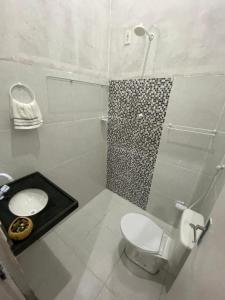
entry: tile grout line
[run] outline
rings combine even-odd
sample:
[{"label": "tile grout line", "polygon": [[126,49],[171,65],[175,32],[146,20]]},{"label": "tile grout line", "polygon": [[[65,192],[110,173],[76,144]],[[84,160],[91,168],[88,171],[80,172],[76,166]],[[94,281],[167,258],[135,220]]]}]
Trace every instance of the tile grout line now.
[{"label": "tile grout line", "polygon": [[[115,298],[119,298],[117,299],[119,300],[121,299],[114,295],[114,294],[112,290],[108,288],[107,283],[108,280],[113,272],[115,268],[121,260],[121,256],[122,256],[121,254],[118,260],[114,265],[111,271],[104,282],[103,281],[103,286],[101,290],[95,299],[92,300],[96,300],[100,294],[103,289],[106,288]],[[100,278],[95,275],[96,277],[102,281]],[[124,250],[122,253],[123,255]]]},{"label": "tile grout line", "polygon": [[[89,266],[87,262],[83,260],[80,256],[76,251],[67,241],[63,239],[57,231],[55,231],[56,234],[61,241],[77,256],[82,262],[89,271],[99,280],[103,283],[102,289],[101,289],[99,293],[95,299],[97,299],[97,298],[103,289],[104,287],[108,289],[111,292],[108,288],[106,284],[112,273],[117,265],[121,260],[121,258],[124,252],[124,249],[119,256],[119,257],[113,265],[113,266],[110,272],[107,276],[105,280],[104,280],[97,275]],[[103,219],[99,219],[95,226],[90,229],[85,235],[84,239],[86,239],[90,233],[91,232],[100,224],[103,222]],[[115,233],[110,229],[108,225],[106,225],[106,227],[111,233]],[[98,219],[93,213],[92,215]],[[107,215],[107,214],[108,213],[104,214]]]}]

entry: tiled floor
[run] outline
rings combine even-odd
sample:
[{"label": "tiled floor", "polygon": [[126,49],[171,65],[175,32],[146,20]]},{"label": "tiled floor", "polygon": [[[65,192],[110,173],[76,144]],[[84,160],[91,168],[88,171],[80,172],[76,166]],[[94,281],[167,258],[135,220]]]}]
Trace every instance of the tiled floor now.
[{"label": "tiled floor", "polygon": [[[27,249],[19,256],[19,261],[24,269],[26,278],[40,300],[117,300],[159,300],[163,285],[165,273],[161,272],[157,276],[152,276],[129,261],[123,252],[124,244],[120,231],[120,220],[123,215],[129,212],[139,212],[144,213],[142,210],[115,194],[108,190],[104,190],[86,205],[86,206],[75,212],[57,226],[50,232]],[[151,216],[151,217],[168,232],[172,229],[157,219]]]}]

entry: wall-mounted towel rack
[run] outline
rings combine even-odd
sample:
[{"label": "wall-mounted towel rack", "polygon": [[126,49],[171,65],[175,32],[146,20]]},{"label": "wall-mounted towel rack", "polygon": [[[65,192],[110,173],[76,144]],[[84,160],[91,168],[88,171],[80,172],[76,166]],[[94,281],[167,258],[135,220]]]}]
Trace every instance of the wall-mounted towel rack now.
[{"label": "wall-mounted towel rack", "polygon": [[201,128],[197,128],[186,126],[181,125],[177,125],[170,123],[167,126],[168,130],[172,130],[186,132],[190,133],[199,134],[210,136],[215,136],[217,132],[217,130],[212,130]]}]

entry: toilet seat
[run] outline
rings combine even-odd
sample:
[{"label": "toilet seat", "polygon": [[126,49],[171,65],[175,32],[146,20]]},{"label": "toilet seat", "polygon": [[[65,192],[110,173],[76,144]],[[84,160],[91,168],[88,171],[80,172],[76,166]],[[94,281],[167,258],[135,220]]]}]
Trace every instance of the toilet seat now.
[{"label": "toilet seat", "polygon": [[129,213],[122,217],[121,222],[121,230],[124,238],[136,247],[143,251],[144,251],[156,254],[159,253],[162,239],[163,237],[163,230],[156,224],[150,219],[144,215],[136,213]]}]

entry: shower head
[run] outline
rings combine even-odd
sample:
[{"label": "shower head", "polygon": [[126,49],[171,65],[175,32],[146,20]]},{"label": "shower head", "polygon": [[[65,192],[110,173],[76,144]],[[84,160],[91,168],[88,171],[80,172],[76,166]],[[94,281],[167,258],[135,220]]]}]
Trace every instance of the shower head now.
[{"label": "shower head", "polygon": [[134,31],[137,36],[144,36],[146,34],[148,36],[149,40],[152,40],[154,37],[154,35],[149,33],[147,29],[142,25],[144,24],[141,24],[137,25],[134,27]]}]

